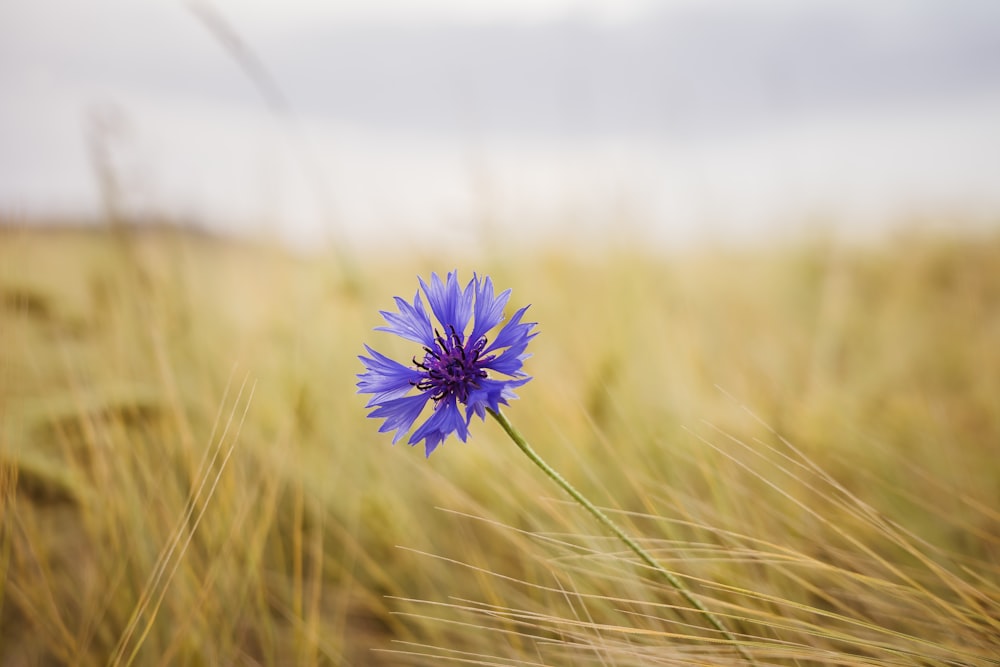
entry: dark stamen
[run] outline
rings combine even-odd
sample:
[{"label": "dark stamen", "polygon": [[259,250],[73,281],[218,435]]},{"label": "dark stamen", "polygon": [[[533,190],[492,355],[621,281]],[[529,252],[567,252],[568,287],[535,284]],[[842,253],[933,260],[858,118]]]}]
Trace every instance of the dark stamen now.
[{"label": "dark stamen", "polygon": [[486,378],[487,374],[481,365],[495,358],[495,354],[483,358],[482,353],[487,344],[487,338],[481,337],[468,347],[454,325],[449,325],[447,338],[435,328],[434,348],[424,347],[425,356],[422,361],[413,358],[414,367],[424,372],[420,381],[411,382],[418,390],[429,392],[432,399],[438,401],[448,396],[455,396],[460,402],[465,402],[470,392],[481,387],[481,380]]}]

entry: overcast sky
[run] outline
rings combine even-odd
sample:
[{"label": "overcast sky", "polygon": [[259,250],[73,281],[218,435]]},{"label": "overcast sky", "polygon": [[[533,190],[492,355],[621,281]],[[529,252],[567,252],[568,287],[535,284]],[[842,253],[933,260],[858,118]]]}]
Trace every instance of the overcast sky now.
[{"label": "overcast sky", "polygon": [[379,0],[362,3],[222,1],[210,6],[274,83],[284,111],[276,115],[248,72],[192,5],[175,2],[37,0],[0,5],[0,213],[97,214],[102,204],[94,166],[95,155],[111,164],[123,206],[133,212],[188,216],[233,229],[269,227],[297,241],[341,233],[430,237],[467,219],[576,221],[581,227],[607,227],[624,208],[655,236],[671,239],[711,227],[714,234],[749,234],[809,217],[843,217],[863,226],[874,220],[948,211],[985,216],[1000,210],[1000,62],[1000,3],[990,1],[798,2],[775,0],[676,0],[670,2]]}]

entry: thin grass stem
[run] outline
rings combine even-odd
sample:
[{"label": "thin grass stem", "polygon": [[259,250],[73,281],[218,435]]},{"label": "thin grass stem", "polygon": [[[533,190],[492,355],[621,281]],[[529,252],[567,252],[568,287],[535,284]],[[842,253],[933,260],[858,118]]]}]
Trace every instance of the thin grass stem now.
[{"label": "thin grass stem", "polygon": [[658,562],[632,538],[626,533],[601,510],[584,496],[557,471],[540,457],[521,434],[504,415],[487,407],[487,412],[497,421],[512,440],[540,469],[597,519],[600,523],[614,534],[645,563],[660,573],[667,581],[693,608],[702,613],[711,625],[731,642],[743,658],[751,664],[756,664],[753,658],[722,623],[717,616],[710,611],[692,594],[678,577]]}]

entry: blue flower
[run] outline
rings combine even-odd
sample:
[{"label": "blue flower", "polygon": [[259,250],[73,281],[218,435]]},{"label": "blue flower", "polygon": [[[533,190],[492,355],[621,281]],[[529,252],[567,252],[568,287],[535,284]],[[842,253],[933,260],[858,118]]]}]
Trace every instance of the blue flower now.
[{"label": "blue flower", "polygon": [[486,335],[503,321],[503,311],[510,297],[509,289],[496,296],[491,279],[475,277],[462,290],[456,272],[449,272],[445,282],[432,272],[430,285],[419,279],[422,291],[439,326],[433,324],[418,290],[412,304],[399,297],[394,298],[398,312],[380,311],[388,325],[375,329],[392,333],[421,345],[422,355],[415,356],[408,367],[364,345],[369,356],[358,356],[367,371],[358,375],[358,393],[373,394],[365,407],[374,408],[368,416],[384,420],[379,432],[395,431],[393,445],[414,426],[430,400],[433,408],[429,417],[413,431],[407,442],[412,445],[424,440],[427,457],[453,432],[466,442],[472,415],[485,419],[486,409],[496,411],[516,396],[512,390],[532,379],[521,371],[528,343],[538,332],[531,332],[536,323],[521,322],[528,306],[516,311],[491,342]]}]

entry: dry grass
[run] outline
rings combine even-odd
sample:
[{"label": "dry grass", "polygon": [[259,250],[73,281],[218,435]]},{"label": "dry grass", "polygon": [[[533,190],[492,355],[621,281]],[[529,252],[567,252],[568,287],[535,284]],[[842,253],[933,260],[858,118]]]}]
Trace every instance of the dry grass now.
[{"label": "dry grass", "polygon": [[271,246],[240,245],[167,230],[138,235],[5,229],[0,241],[0,664],[324,664],[637,665],[736,664],[739,656],[675,595],[523,459],[495,423],[477,424],[469,444],[449,441],[430,459],[377,433],[353,387],[362,341],[410,355],[406,345],[370,332],[395,294],[412,295],[416,273],[486,271],[541,323],[527,370],[535,376],[507,414],[552,464],[622,523],[740,636],[761,665],[988,665],[1000,654],[1000,262],[1000,238],[900,239],[874,249],[820,243],[749,253],[719,251],[668,259],[620,249],[599,255],[494,253],[475,262],[452,257],[371,258],[349,282],[330,258],[296,259]]}]

